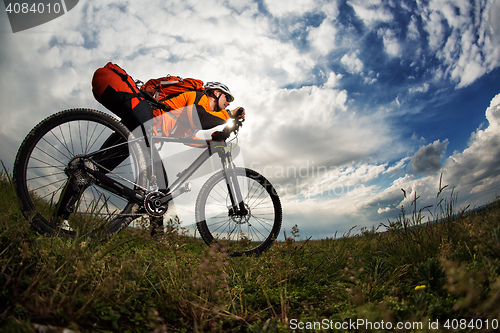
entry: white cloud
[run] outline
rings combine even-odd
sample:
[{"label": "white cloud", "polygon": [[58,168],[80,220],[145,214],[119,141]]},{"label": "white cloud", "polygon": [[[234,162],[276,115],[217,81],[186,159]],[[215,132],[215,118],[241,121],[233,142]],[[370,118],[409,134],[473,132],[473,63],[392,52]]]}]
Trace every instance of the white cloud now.
[{"label": "white cloud", "polygon": [[488,4],[490,5],[489,10],[487,14],[487,19],[488,25],[486,29],[486,32],[491,39],[494,40],[498,43],[500,42],[500,2],[496,1],[497,2],[493,1]]},{"label": "white cloud", "polygon": [[352,74],[361,74],[363,71],[364,66],[362,61],[358,58],[358,52],[351,52],[353,53],[343,55],[340,61],[345,67],[348,72]]},{"label": "white cloud", "polygon": [[390,207],[386,207],[384,208],[379,208],[377,211],[378,214],[386,213],[392,210],[391,209]]},{"label": "white cloud", "polygon": [[447,161],[444,166],[444,174],[445,178],[451,185],[456,186],[458,191],[464,195],[472,204],[476,205],[493,200],[490,193],[495,193],[500,177],[500,140],[500,95],[497,95],[491,102],[490,106],[486,111],[486,117],[490,125],[483,130],[477,130],[472,136],[468,148],[461,152],[455,152]]},{"label": "white cloud", "polygon": [[489,107],[486,111],[486,118],[489,122],[489,129],[488,129],[484,131],[491,132],[493,136],[495,134],[493,133],[498,133],[498,130],[500,126],[500,95],[496,95],[491,102]]},{"label": "white cloud", "polygon": [[[316,215],[319,230],[329,230],[345,232],[353,225],[342,224],[347,215],[359,227],[377,226],[382,223],[386,223],[388,218],[394,221],[402,205],[408,209],[415,197],[418,197],[417,209],[430,206],[429,210],[436,217],[440,210],[435,206],[441,198],[452,200],[450,196],[452,189],[458,197],[458,202],[453,203],[456,211],[469,205],[475,207],[494,200],[493,194],[500,180],[500,100],[500,93],[491,102],[490,106],[485,112],[490,125],[485,129],[476,131],[471,138],[469,146],[462,152],[456,152],[441,165],[441,160],[448,141],[438,141],[423,147],[412,157],[405,157],[392,166],[386,164],[354,164],[338,168],[326,169],[315,166],[316,173],[312,173],[314,168],[303,169],[304,175],[310,175],[306,182],[299,183],[303,196],[289,195],[286,202],[289,212],[299,216]],[[430,165],[435,172],[422,177],[406,174],[393,180],[390,186],[380,187],[369,184],[388,174],[399,175],[409,159],[414,167],[429,171]],[[438,199],[437,197],[440,187],[448,186]],[[335,221],[335,227],[329,227],[330,221]],[[402,194],[404,189],[406,197]]]},{"label": "white cloud", "polygon": [[382,38],[384,46],[384,48],[387,54],[392,57],[400,57],[402,53],[401,48],[398,37],[396,36],[395,32],[389,29],[379,29],[378,31],[378,35]]},{"label": "white cloud", "polygon": [[[376,207],[378,203],[392,202],[394,209],[413,200],[415,195],[419,196],[419,207],[436,204],[436,196],[439,190],[440,178],[442,173],[442,186],[448,185],[449,191],[444,194],[449,195],[452,188],[458,196],[457,209],[468,206],[475,207],[494,200],[494,194],[497,190],[500,179],[500,132],[500,93],[491,102],[490,106],[486,111],[486,116],[489,122],[489,126],[483,130],[477,130],[472,136],[468,147],[462,152],[456,152],[445,161],[440,172],[419,178],[411,175],[406,175],[393,181],[392,185],[373,196],[366,204],[370,206]],[[432,150],[432,160],[435,165],[434,171],[440,166],[437,164],[446,143],[437,141],[420,150],[414,155],[413,159],[423,155],[428,156],[427,151]],[[390,212],[386,205],[376,211],[380,214]],[[401,189],[405,189],[408,198],[403,199]],[[402,166],[403,159],[397,165]],[[450,196],[445,199],[450,200]]]},{"label": "white cloud", "polygon": [[457,83],[458,88],[467,86],[486,73],[490,71],[500,63],[500,45],[490,32],[495,30],[497,25],[492,19],[500,11],[499,5],[490,0],[481,12],[478,7],[474,8],[476,15],[471,15],[473,5],[468,1],[431,0],[428,5],[419,4],[419,9],[422,13],[424,27],[429,36],[429,45],[436,52],[436,56],[444,62],[446,75]]},{"label": "white cloud", "polygon": [[322,169],[317,166],[315,174],[311,174],[311,177],[301,184],[302,189],[299,193],[306,198],[310,198],[318,195],[337,196],[342,196],[355,189],[361,187],[365,188],[364,184],[369,182],[374,179],[375,179],[385,171],[387,165],[380,165],[360,164],[358,165],[351,165],[340,167],[332,167],[328,170],[327,168]]},{"label": "white cloud", "polygon": [[[348,96],[346,91],[333,89],[306,86],[299,89],[284,89],[266,92],[266,99],[253,101],[249,106],[248,110],[260,110],[248,117],[248,142],[252,142],[249,160],[257,161],[272,174],[279,172],[285,167],[293,167],[298,168],[308,164],[329,168],[333,166],[342,166],[365,157],[380,154],[385,154],[385,147],[393,141],[391,129],[385,123],[386,114],[380,113],[366,114],[356,113],[354,109],[347,109]],[[401,147],[396,145],[391,154],[400,151]],[[290,181],[287,179],[279,181]],[[256,102],[261,104],[252,104]]]},{"label": "white cloud", "polygon": [[391,22],[394,18],[393,14],[384,7],[384,3],[380,0],[370,1],[369,3],[363,0],[350,0],[346,2],[354,9],[356,14],[367,26],[372,27],[375,23],[386,22]]},{"label": "white cloud", "polygon": [[321,55],[325,55],[335,48],[335,41],[337,30],[332,24],[329,20],[324,20],[318,28],[310,29],[308,39],[311,44]]},{"label": "white cloud", "polygon": [[393,166],[387,168],[384,172],[384,174],[399,173],[404,173],[404,171],[403,169],[406,164],[410,159],[410,157],[404,157]]},{"label": "white cloud", "polygon": [[333,72],[329,72],[327,75],[327,82],[325,82],[323,86],[326,88],[336,88],[338,87],[343,76],[342,74],[337,74]]},{"label": "white cloud", "polygon": [[429,91],[430,86],[427,82],[423,84],[423,85],[415,87],[411,87],[409,90],[409,93],[413,94],[414,93],[424,93]]},{"label": "white cloud", "polygon": [[407,38],[410,41],[418,41],[420,38],[420,33],[418,29],[418,23],[417,19],[415,15],[413,15],[411,19],[410,23],[408,27]]},{"label": "white cloud", "polygon": [[[143,80],[168,74],[197,77],[207,80],[230,81],[235,89],[251,86],[264,86],[272,89],[302,79],[307,71],[314,66],[313,60],[302,54],[291,44],[277,40],[269,30],[269,23],[265,17],[258,15],[257,5],[244,5],[240,3],[238,7],[242,11],[236,19],[229,10],[213,1],[201,7],[180,1],[171,3],[163,9],[159,5],[163,3],[159,1],[155,5],[145,6],[137,2],[126,4],[110,0],[78,5],[68,14],[30,32],[4,35],[4,46],[11,44],[10,54],[16,54],[17,59],[10,61],[8,67],[3,67],[3,77],[11,82],[21,81],[37,104],[46,106],[38,111],[38,121],[58,110],[51,106],[55,99],[59,104],[68,106],[95,105],[90,91],[90,81],[94,70],[109,61],[114,61],[126,69],[134,78]],[[15,103],[19,115],[34,111],[30,105],[21,106]],[[13,84],[5,93],[14,97],[19,90]],[[13,128],[12,123],[18,119],[11,116],[4,125],[6,129]],[[14,133],[26,132],[34,124],[25,122],[23,130]]]},{"label": "white cloud", "polygon": [[301,13],[314,10],[316,8],[318,1],[314,0],[297,0],[293,1],[281,0],[265,0],[264,2],[267,8],[272,15],[277,16],[281,16],[292,13]]}]

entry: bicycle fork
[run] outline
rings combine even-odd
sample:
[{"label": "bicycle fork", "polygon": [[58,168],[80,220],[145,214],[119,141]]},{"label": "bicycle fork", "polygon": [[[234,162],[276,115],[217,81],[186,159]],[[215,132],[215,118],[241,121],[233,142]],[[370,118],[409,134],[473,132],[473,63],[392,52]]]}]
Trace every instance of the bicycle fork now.
[{"label": "bicycle fork", "polygon": [[240,185],[238,181],[234,163],[233,164],[231,153],[224,153],[224,156],[221,156],[222,164],[227,187],[231,205],[229,209],[228,215],[232,217],[235,216],[243,217],[248,215],[249,211],[243,199]]}]

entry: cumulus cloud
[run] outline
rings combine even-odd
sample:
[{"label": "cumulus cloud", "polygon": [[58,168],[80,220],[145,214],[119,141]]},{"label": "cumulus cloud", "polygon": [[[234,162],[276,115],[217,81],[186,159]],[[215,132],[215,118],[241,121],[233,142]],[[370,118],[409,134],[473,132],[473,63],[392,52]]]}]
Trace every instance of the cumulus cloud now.
[{"label": "cumulus cloud", "polygon": [[408,172],[413,174],[417,174],[424,173],[422,174],[434,173],[440,170],[442,166],[441,160],[442,160],[446,151],[448,144],[448,140],[441,142],[439,139],[434,142],[426,146],[421,147],[415,154],[410,161],[408,167]]},{"label": "cumulus cloud", "polygon": [[[316,167],[316,174],[312,174],[308,170],[310,176],[307,182],[302,183],[301,193],[308,193],[308,196],[299,200],[299,195],[290,196],[290,210],[301,216],[316,213],[321,230],[328,230],[330,221],[344,221],[347,215],[359,227],[377,226],[384,223],[389,219],[395,220],[401,206],[409,207],[413,199],[418,196],[418,207],[430,206],[429,210],[435,215],[440,212],[435,206],[439,200],[436,196],[442,186],[449,185],[440,198],[451,195],[451,189],[458,195],[457,207],[476,206],[492,201],[500,179],[500,96],[499,93],[491,102],[485,113],[489,124],[486,128],[477,130],[471,137],[468,148],[461,152],[456,152],[447,158],[443,158],[449,141],[437,140],[429,145],[423,146],[411,157],[405,157],[393,164],[367,164],[359,163],[329,170]],[[387,187],[379,187],[373,184],[388,175],[396,176]],[[344,232],[354,225],[336,223],[337,230]],[[404,174],[404,167],[407,163],[408,174]],[[311,226],[307,229],[314,233],[315,228]],[[424,177],[419,177],[416,173],[423,173]],[[333,211],[325,207],[336,207]],[[405,190],[406,197],[401,190]]]},{"label": "cumulus cloud", "polygon": [[489,123],[487,128],[478,130],[471,136],[469,147],[462,152],[455,152],[446,162],[444,168],[444,173],[447,181],[469,197],[471,202],[477,205],[483,202],[492,201],[491,193],[497,191],[500,174],[500,134],[500,95],[497,95],[491,102],[486,112],[486,117]]},{"label": "cumulus cloud", "polygon": [[335,45],[335,41],[337,30],[332,24],[330,20],[324,20],[318,28],[310,29],[308,36],[308,39],[313,48],[317,50],[320,55],[325,55],[334,49]]},{"label": "cumulus cloud", "polygon": [[[442,142],[438,140],[420,149],[412,158],[407,168],[416,171],[417,167],[427,175],[417,178],[413,172],[394,180],[389,187],[382,189],[366,200],[364,208],[368,211],[376,209],[381,218],[393,216],[402,205],[408,205],[417,194],[420,207],[437,204],[436,196],[440,186],[448,185],[448,189],[454,191],[458,196],[457,205],[463,207],[476,207],[488,202],[493,201],[498,193],[498,183],[500,179],[500,126],[500,94],[493,98],[485,113],[489,124],[485,129],[478,129],[471,137],[468,147],[460,152],[455,152],[442,163],[442,155],[448,143],[446,140]],[[407,158],[397,163],[397,167],[402,167]],[[406,191],[406,199],[402,195],[401,188]],[[386,172],[394,168],[388,167]],[[448,190],[444,195],[450,195]],[[371,221],[376,221],[375,216]]]},{"label": "cumulus cloud", "polygon": [[343,55],[340,61],[345,67],[348,72],[352,74],[361,74],[363,71],[364,66],[362,61],[358,58],[358,52],[351,52],[353,53]]},{"label": "cumulus cloud", "polygon": [[383,1],[379,0],[372,1],[368,2],[361,0],[351,0],[347,2],[354,10],[356,14],[360,19],[364,21],[366,25],[371,26],[381,22],[391,22],[394,18],[393,14],[385,7]]},{"label": "cumulus cloud", "polygon": [[341,74],[337,74],[333,72],[329,72],[326,76],[327,77],[327,81],[322,85],[326,88],[337,88],[340,84],[340,80],[342,79],[343,75]]},{"label": "cumulus cloud", "polygon": [[378,32],[379,37],[381,37],[383,42],[384,47],[387,54],[392,57],[400,57],[402,53],[401,51],[401,47],[399,39],[397,37],[395,32],[389,29],[379,29]]}]

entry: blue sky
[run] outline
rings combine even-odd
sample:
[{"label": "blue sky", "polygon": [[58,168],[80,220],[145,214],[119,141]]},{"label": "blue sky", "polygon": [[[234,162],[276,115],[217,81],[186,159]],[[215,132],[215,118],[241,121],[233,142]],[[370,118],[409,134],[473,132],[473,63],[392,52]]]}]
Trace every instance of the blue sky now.
[{"label": "blue sky", "polygon": [[[65,15],[44,25],[13,34],[4,11],[0,15],[0,68],[2,72],[0,140],[2,162],[12,167],[17,148],[30,129],[46,116],[59,110],[76,107],[88,107],[106,110],[92,98],[90,83],[93,71],[110,60],[119,64],[135,78],[144,80],[169,74],[226,82],[237,98],[232,106],[245,106],[248,118],[239,140],[245,166],[256,169],[272,180],[281,193],[285,213],[284,229],[298,224],[301,234],[318,238],[340,234],[355,226],[359,228],[376,226],[396,217],[401,206],[410,202],[402,196],[402,188],[411,196],[418,193],[422,206],[434,204],[440,178],[458,193],[458,206],[477,206],[493,201],[500,187],[500,68],[500,3],[493,0],[372,0],[305,0],[289,1],[267,0],[148,1],[146,7],[142,1],[82,1]],[[191,214],[190,208],[179,203],[179,209]]]}]

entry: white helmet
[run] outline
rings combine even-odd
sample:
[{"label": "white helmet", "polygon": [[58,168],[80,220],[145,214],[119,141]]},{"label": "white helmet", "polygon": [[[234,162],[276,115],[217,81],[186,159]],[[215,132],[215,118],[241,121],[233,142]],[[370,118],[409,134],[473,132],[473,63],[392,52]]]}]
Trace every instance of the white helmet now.
[{"label": "white helmet", "polygon": [[219,90],[226,95],[227,98],[226,98],[228,102],[232,102],[234,99],[234,97],[227,86],[219,82],[206,82],[204,87],[207,92],[213,90]]}]

